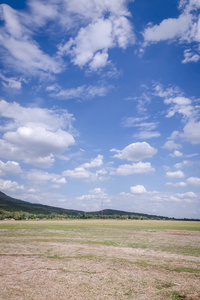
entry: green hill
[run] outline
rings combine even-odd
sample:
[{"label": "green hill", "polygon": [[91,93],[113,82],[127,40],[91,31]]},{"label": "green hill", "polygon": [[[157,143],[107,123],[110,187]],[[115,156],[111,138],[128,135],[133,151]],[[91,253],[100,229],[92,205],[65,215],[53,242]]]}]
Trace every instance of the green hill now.
[{"label": "green hill", "polygon": [[[162,216],[152,215],[140,213],[122,211],[118,210],[110,209],[99,210],[101,211],[86,212],[78,210],[67,209],[61,208],[45,205],[32,203],[13,198],[7,195],[0,191],[0,219],[11,218],[19,219],[34,218],[38,217],[41,218],[55,218],[60,216],[58,215],[64,215],[62,217],[83,218],[119,218],[124,219],[128,218],[133,219],[175,219]],[[191,219],[194,220],[199,221],[199,219]],[[188,218],[183,220],[189,220]]]},{"label": "green hill", "polygon": [[21,211],[26,212],[32,214],[42,214],[49,215],[52,213],[62,214],[77,215],[80,213],[83,213],[83,211],[79,211],[75,210],[65,209],[51,206],[39,204],[35,204],[24,201],[10,197],[5,194],[1,192],[0,193],[0,209],[11,212],[17,212]]},{"label": "green hill", "polygon": [[[45,205],[32,203],[13,198],[9,196],[8,196],[2,192],[0,192],[0,209],[7,212],[23,212],[36,215],[44,215],[59,214],[57,215],[65,214],[73,216],[80,216],[80,214],[86,217],[89,217],[89,215],[94,215],[98,216],[102,215],[102,211],[97,211],[84,213],[84,211],[74,210],[61,208]],[[110,209],[107,209],[103,210],[103,216],[138,216],[148,218],[155,218],[158,216],[144,214],[140,213],[128,212],[118,210]]]},{"label": "green hill", "polygon": [[150,219],[154,219],[158,218],[163,219],[168,219],[168,217],[153,215],[146,214],[142,213],[129,212],[125,211],[110,209],[104,209],[102,213],[102,211],[88,212],[88,214],[97,215],[103,215],[101,214],[108,216],[106,215],[113,216],[115,215],[120,216],[135,216],[142,217]]}]

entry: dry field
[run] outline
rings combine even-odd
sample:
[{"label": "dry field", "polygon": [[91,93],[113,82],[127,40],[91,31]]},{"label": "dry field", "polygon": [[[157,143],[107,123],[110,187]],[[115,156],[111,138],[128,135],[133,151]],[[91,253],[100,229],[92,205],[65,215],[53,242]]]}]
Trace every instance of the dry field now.
[{"label": "dry field", "polygon": [[141,299],[200,299],[200,222],[125,220],[69,220],[65,221],[0,221],[0,300],[19,300],[84,299]]}]

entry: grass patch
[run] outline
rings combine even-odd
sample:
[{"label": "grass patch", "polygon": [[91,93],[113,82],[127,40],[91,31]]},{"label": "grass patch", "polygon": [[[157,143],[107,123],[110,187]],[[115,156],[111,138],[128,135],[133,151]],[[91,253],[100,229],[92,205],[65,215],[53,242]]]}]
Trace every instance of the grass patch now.
[{"label": "grass patch", "polygon": [[26,229],[43,230],[48,229],[59,230],[63,230],[65,231],[70,229],[82,231],[87,230],[96,229],[94,228],[104,229],[108,228],[124,230],[183,230],[200,231],[200,222],[196,221],[171,221],[165,220],[167,221],[159,220],[62,220],[58,221],[54,220],[45,220],[37,221],[0,221],[0,229]]}]

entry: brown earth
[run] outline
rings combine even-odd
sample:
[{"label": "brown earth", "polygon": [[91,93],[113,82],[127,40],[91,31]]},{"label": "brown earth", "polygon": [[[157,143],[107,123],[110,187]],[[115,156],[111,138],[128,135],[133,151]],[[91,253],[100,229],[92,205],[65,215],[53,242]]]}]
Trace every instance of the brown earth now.
[{"label": "brown earth", "polygon": [[[9,230],[2,230],[0,250],[0,300],[21,300],[86,299],[138,299],[142,300],[153,299],[200,299],[200,256],[176,253],[173,248],[169,251],[157,250],[149,248],[131,248],[127,246],[113,246],[87,243],[85,238],[81,239],[81,235],[73,242],[61,236],[44,237],[39,234],[32,236],[25,230],[18,231],[16,235]],[[200,232],[194,231],[158,230],[153,232],[141,231],[133,234],[147,236],[150,242],[156,237],[158,241],[168,243],[172,237],[177,241],[181,240],[182,245],[189,239],[190,244],[200,245]],[[94,235],[93,242],[97,239]]]}]

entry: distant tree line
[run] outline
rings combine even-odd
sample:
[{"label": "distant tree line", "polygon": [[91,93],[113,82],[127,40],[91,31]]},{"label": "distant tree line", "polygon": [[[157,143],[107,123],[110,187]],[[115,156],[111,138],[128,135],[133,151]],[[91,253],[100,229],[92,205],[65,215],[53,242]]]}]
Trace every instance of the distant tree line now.
[{"label": "distant tree line", "polygon": [[[110,215],[104,214],[95,214],[79,213],[75,215],[75,214],[69,215],[71,214],[60,214],[56,213],[44,214],[37,214],[20,211],[13,211],[15,212],[6,211],[2,209],[0,209],[0,220],[5,220],[7,219],[20,220],[49,219],[55,219],[59,220],[68,219],[115,219],[128,220],[126,219],[135,220],[147,220],[151,219],[158,220],[176,220],[175,218],[159,217],[149,217],[137,215],[133,214],[134,215],[124,215],[114,214]],[[200,221],[199,219],[189,219],[185,218],[183,219],[178,219],[181,220],[196,221]]]},{"label": "distant tree line", "polygon": [[115,214],[111,215],[95,214],[79,213],[76,215],[51,213],[49,214],[36,214],[20,211],[15,211],[13,212],[7,211],[0,209],[0,220],[10,219],[19,220],[23,220],[44,219],[135,219],[137,220],[148,219],[147,217],[136,215],[121,215]]}]

